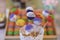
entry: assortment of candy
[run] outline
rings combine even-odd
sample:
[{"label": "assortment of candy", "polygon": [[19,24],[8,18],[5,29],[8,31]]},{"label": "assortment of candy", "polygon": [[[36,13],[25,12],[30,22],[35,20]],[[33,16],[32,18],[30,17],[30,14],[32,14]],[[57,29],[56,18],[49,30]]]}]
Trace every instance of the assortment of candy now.
[{"label": "assortment of candy", "polygon": [[[39,26],[41,25],[42,27],[42,22],[45,22],[45,23],[48,22],[46,26],[47,26],[47,28],[45,28],[45,34],[52,35],[50,34],[55,34],[53,32],[55,31],[51,28],[48,27],[54,27],[53,26],[53,24],[52,26],[54,19],[54,15],[48,11],[46,10],[41,11],[43,12],[35,12],[32,7],[28,7],[27,6],[26,11],[22,11],[18,8],[12,8],[10,11],[9,18],[8,22],[9,20],[8,24],[7,33],[6,34],[10,36],[14,36],[12,35],[16,36],[20,35],[19,34],[20,27],[21,28],[25,27],[25,30],[28,35],[30,31],[31,32],[34,26],[38,27]],[[44,20],[45,21],[43,21],[43,20]],[[44,26],[44,25],[43,24],[43,26]]]}]

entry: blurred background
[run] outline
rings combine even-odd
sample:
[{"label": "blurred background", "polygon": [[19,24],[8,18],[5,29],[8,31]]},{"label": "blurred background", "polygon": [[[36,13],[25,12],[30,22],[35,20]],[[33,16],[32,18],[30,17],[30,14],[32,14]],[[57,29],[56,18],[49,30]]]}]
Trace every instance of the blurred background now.
[{"label": "blurred background", "polygon": [[[5,15],[7,15],[7,13],[6,13],[6,9],[10,9],[11,7],[16,6],[22,9],[25,9],[27,6],[32,6],[35,10],[46,10],[44,9],[44,5],[43,2],[44,0],[0,0],[0,13],[5,13]],[[57,6],[55,6],[53,10],[54,10],[54,23],[55,23],[56,35],[57,37],[54,37],[54,36],[49,36],[49,39],[48,36],[44,40],[60,40],[60,0],[57,0],[58,2]],[[10,38],[5,38],[7,36],[5,35],[6,29],[0,29],[0,34],[1,35],[0,38],[1,40],[5,40],[6,39],[6,40],[10,40],[11,37]],[[19,38],[17,37],[16,40],[18,39],[19,40]],[[13,37],[12,40],[15,40]],[[50,38],[50,37],[53,37],[53,38]],[[2,38],[2,37],[4,37]],[[2,35],[1,34],[2,34]],[[4,35],[3,34],[4,34]],[[3,38],[4,38],[4,39]]]}]

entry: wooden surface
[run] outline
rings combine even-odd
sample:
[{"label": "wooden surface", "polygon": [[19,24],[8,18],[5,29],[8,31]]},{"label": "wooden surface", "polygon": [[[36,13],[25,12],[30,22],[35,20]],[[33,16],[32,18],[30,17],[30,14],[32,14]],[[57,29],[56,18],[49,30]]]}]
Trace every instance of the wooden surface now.
[{"label": "wooden surface", "polygon": [[[4,38],[9,39],[19,39],[19,36],[7,36]],[[49,36],[45,35],[44,38],[57,38],[57,36],[55,35],[51,35]]]}]

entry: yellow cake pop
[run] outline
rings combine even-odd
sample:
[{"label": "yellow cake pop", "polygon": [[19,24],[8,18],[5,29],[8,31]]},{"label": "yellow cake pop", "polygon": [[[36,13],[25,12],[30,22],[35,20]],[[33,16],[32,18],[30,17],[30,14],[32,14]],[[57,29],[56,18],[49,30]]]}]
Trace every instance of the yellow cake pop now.
[{"label": "yellow cake pop", "polygon": [[25,21],[23,19],[19,19],[16,21],[16,25],[20,26],[20,27],[25,25]]}]

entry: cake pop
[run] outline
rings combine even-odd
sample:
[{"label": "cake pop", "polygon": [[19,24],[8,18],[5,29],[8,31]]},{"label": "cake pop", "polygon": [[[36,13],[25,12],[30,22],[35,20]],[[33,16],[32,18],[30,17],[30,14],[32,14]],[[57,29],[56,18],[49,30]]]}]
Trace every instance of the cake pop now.
[{"label": "cake pop", "polygon": [[40,25],[42,21],[42,19],[38,18],[34,18],[33,23],[36,25]]},{"label": "cake pop", "polygon": [[25,30],[28,31],[29,31],[34,27],[30,24],[26,25],[26,26]]},{"label": "cake pop", "polygon": [[35,18],[35,14],[32,12],[28,12],[27,15],[28,19],[31,20]]},{"label": "cake pop", "polygon": [[16,21],[16,25],[21,27],[25,25],[25,20],[21,19],[19,19]]},{"label": "cake pop", "polygon": [[31,7],[27,7],[26,10],[26,12],[33,12],[33,8]]},{"label": "cake pop", "polygon": [[16,15],[12,13],[9,18],[10,18],[10,21],[15,22],[17,18],[17,16]]},{"label": "cake pop", "polygon": [[26,14],[29,20],[30,20],[34,19],[35,15],[33,11],[33,8],[31,7],[27,7],[26,9],[26,13],[28,14]]},{"label": "cake pop", "polygon": [[46,17],[50,16],[49,15],[49,12],[46,10],[45,10],[41,13]]},{"label": "cake pop", "polygon": [[26,26],[25,24],[21,30],[22,34],[29,35],[33,30],[33,25],[31,24],[27,24]]}]

